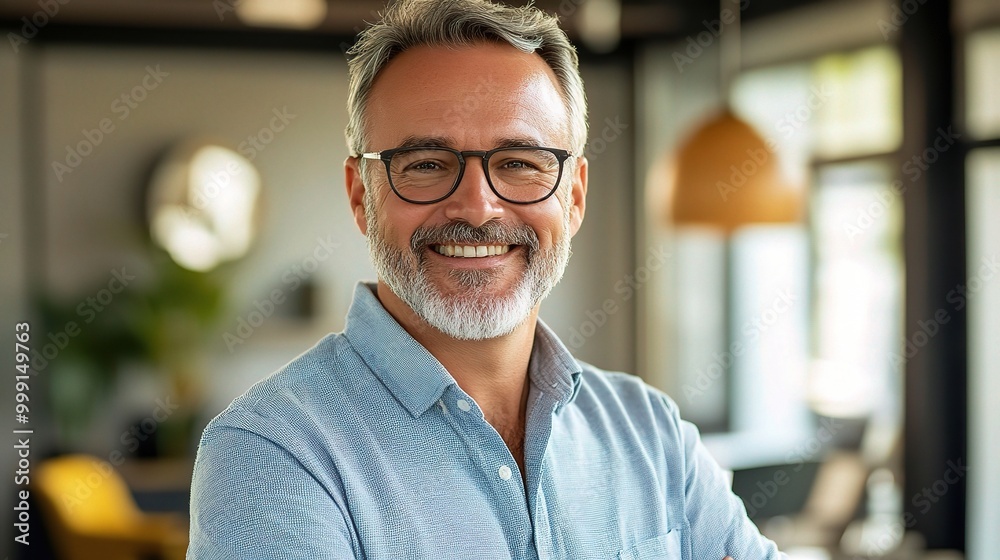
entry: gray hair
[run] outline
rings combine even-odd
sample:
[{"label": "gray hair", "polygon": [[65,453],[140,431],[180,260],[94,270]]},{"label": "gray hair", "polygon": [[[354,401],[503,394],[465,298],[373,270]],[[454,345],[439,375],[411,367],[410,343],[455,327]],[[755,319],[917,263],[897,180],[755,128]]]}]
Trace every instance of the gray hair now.
[{"label": "gray hair", "polygon": [[485,42],[504,42],[526,53],[537,52],[553,71],[562,90],[561,94],[569,115],[569,135],[573,154],[583,154],[587,136],[586,99],[578,68],[578,59],[575,49],[558,25],[558,20],[531,6],[515,8],[483,0],[402,0],[387,9],[381,20],[361,33],[357,42],[348,52],[350,78],[348,104],[349,121],[345,132],[348,148],[355,155],[369,149],[365,113],[371,89],[377,75],[394,56],[414,46],[462,46]]}]

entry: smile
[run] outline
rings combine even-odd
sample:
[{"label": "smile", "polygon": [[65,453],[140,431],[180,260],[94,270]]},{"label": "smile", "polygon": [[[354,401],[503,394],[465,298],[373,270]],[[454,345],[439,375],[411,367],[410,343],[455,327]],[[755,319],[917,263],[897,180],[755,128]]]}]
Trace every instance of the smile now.
[{"label": "smile", "polygon": [[435,245],[431,248],[439,254],[450,257],[473,258],[478,258],[505,254],[509,251],[511,246],[507,245]]}]

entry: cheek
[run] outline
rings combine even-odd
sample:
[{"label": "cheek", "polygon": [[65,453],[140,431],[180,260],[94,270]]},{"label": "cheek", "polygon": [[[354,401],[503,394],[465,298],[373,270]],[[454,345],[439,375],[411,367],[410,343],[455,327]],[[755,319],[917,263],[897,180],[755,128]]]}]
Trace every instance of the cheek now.
[{"label": "cheek", "polygon": [[386,238],[397,245],[408,250],[413,233],[421,226],[430,222],[430,216],[428,208],[403,202],[390,192],[387,199],[382,200],[378,208],[380,225]]},{"label": "cheek", "polygon": [[539,212],[524,216],[525,222],[533,228],[542,246],[553,246],[556,241],[570,234],[566,229],[565,219],[566,213],[564,204],[554,196],[545,201],[545,209],[539,208]]},{"label": "cheek", "polygon": [[400,209],[394,207],[395,197],[390,190],[389,186],[376,181],[373,188],[369,190],[366,196],[366,211],[369,215],[374,216],[383,232],[390,232],[396,229],[393,224],[397,222],[400,214]]}]

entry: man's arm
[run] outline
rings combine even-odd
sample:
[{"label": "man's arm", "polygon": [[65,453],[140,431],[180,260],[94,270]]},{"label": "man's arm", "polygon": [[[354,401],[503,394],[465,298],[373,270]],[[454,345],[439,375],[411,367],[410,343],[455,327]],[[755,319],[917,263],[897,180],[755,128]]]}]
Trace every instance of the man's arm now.
[{"label": "man's arm", "polygon": [[740,559],[779,559],[787,557],[778,551],[775,544],[761,535],[747,515],[742,501],[731,491],[728,477],[711,456],[702,443],[696,427],[688,422],[680,420],[681,432],[685,448],[685,489],[687,518],[691,529],[692,557],[697,558],[720,558],[729,556]]},{"label": "man's arm", "polygon": [[292,454],[266,437],[244,429],[212,424],[206,431],[199,447],[191,489],[191,536],[187,558],[200,560],[305,558],[328,560],[355,559],[350,529],[340,504]]}]

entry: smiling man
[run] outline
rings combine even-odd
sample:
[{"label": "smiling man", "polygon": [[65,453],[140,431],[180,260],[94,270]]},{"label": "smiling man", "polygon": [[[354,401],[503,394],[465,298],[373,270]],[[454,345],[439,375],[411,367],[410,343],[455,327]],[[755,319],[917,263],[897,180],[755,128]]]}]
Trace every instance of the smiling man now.
[{"label": "smiling man", "polygon": [[554,19],[533,8],[510,8],[478,0],[402,1],[365,32],[351,52],[348,143],[353,155],[345,163],[347,191],[356,224],[367,239],[379,281],[357,286],[344,333],[333,334],[237,399],[207,427],[200,446],[193,483],[190,558],[416,559],[421,558],[534,559],[760,559],[781,557],[772,543],[761,537],[692,426],[679,418],[674,402],[634,376],[603,371],[574,359],[556,336],[537,317],[540,304],[561,277],[570,255],[570,240],[584,221],[587,181],[585,100],[575,52]]}]

